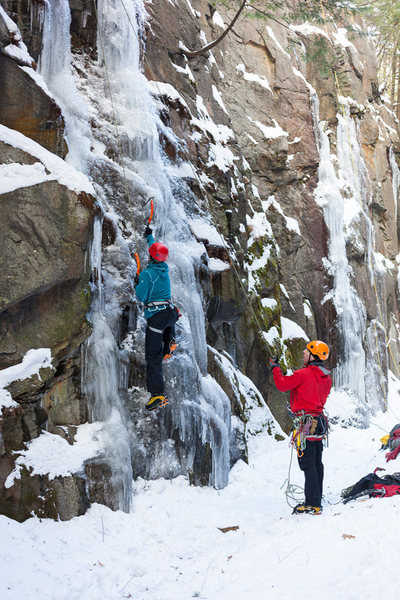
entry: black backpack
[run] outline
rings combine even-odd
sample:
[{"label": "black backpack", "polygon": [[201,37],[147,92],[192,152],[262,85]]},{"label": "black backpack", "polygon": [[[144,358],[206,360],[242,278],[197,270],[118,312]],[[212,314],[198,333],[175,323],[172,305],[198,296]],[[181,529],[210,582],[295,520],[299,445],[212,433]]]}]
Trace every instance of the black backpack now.
[{"label": "black backpack", "polygon": [[366,495],[373,497],[387,497],[400,494],[400,473],[394,473],[391,475],[384,475],[381,477],[375,472],[382,469],[377,468],[374,472],[367,475],[361,479],[355,484],[343,490],[341,494],[344,504],[350,501]]}]

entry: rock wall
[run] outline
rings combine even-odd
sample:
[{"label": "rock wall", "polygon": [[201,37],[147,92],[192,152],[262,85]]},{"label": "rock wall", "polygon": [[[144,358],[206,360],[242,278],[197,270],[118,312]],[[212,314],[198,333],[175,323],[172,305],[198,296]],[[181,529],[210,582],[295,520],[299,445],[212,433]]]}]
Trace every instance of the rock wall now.
[{"label": "rock wall", "polygon": [[91,332],[86,317],[90,302],[90,269],[88,253],[95,209],[93,196],[83,187],[75,189],[74,182],[79,175],[62,160],[66,153],[61,112],[54,100],[36,81],[33,62],[29,63],[29,55],[21,45],[19,33],[0,13],[0,76],[2,83],[2,97],[0,103],[0,166],[1,176],[0,199],[1,260],[0,291],[0,370],[19,364],[30,349],[50,348],[52,357],[52,368],[46,368],[30,378],[14,381],[7,387],[14,400],[13,407],[4,407],[0,416],[0,512],[18,519],[27,518],[33,509],[39,514],[68,518],[85,510],[85,484],[82,478],[58,478],[50,482],[46,476],[30,477],[26,469],[12,487],[3,487],[14,465],[16,451],[23,449],[26,442],[38,437],[43,429],[60,435],[72,443],[74,428],[87,420],[87,408],[80,392],[80,346]]},{"label": "rock wall", "polygon": [[[253,275],[255,285],[246,303],[234,269],[212,275],[209,296],[217,295],[243,309],[243,317],[235,324],[224,323],[210,329],[209,342],[234,354],[239,368],[253,380],[280,421],[287,424],[281,396],[271,386],[265,365],[266,353],[271,347],[260,334],[260,319],[265,332],[276,326],[284,339],[280,316],[294,321],[310,336],[325,339],[331,347],[331,366],[343,360],[344,345],[339,332],[335,303],[326,294],[334,285],[332,274],[323,262],[329,253],[330,237],[321,207],[314,201],[318,180],[319,155],[312,87],[317,91],[319,102],[319,117],[329,131],[332,153],[337,154],[338,117],[344,109],[339,97],[349,98],[351,118],[360,138],[368,174],[367,215],[374,229],[373,249],[390,260],[393,268],[380,270],[371,281],[367,243],[357,246],[357,237],[367,238],[363,218],[353,224],[356,234],[346,243],[352,282],[365,306],[367,325],[381,319],[387,334],[380,327],[367,354],[377,366],[377,347],[381,349],[380,367],[386,373],[388,360],[394,373],[398,373],[398,292],[396,279],[398,242],[396,215],[397,194],[389,153],[398,151],[398,124],[388,102],[379,93],[375,52],[369,39],[357,33],[362,23],[354,23],[354,33],[347,32],[343,27],[330,25],[326,29],[241,18],[227,37],[212,51],[189,59],[180,52],[180,48],[198,49],[219,36],[234,14],[233,10],[216,12],[205,2],[173,2],[166,17],[163,2],[149,7],[150,21],[144,67],[149,79],[172,84],[189,107],[191,114],[154,84],[153,88],[165,104],[165,120],[186,143],[187,156],[208,179],[203,188],[214,221],[229,241],[238,262],[240,276]],[[212,121],[229,127],[235,134],[222,147],[234,153],[230,164],[217,165],[213,157],[218,140],[207,129],[199,130],[197,119],[204,117],[203,102]],[[288,366],[300,366],[302,337],[286,342]],[[254,231],[263,214],[272,228],[261,238]],[[312,60],[317,44],[324,44],[324,60]],[[257,260],[264,256],[266,247],[270,248],[268,260],[257,271]],[[390,355],[383,349],[385,336],[393,340]]]},{"label": "rock wall", "polygon": [[[233,10],[215,12],[205,0],[163,0],[145,5],[149,14],[141,63],[158,103],[160,117],[166,128],[160,132],[161,147],[172,166],[192,165],[185,181],[200,212],[210,215],[225,245],[194,229],[193,236],[203,242],[208,253],[197,276],[202,288],[207,317],[208,369],[231,400],[233,414],[247,422],[243,402],[221,366],[220,356],[227,353],[239,370],[252,380],[282,426],[288,427],[285,403],[272,386],[266,365],[268,352],[279,351],[286,368],[299,367],[306,336],[325,339],[332,348],[331,367],[343,360],[345,344],[339,325],[338,305],[330,292],[335,286],[334,270],[327,263],[332,237],[322,207],[315,201],[321,163],[317,119],[324,123],[339,178],[345,143],[340,132],[359,138],[366,167],[365,180],[366,199],[362,214],[349,224],[346,244],[351,280],[365,308],[365,359],[379,405],[385,401],[388,366],[398,372],[399,322],[397,277],[398,229],[396,153],[399,149],[398,124],[378,86],[375,54],[369,39],[330,24],[324,29],[242,18],[215,49],[190,59],[183,54],[181,48],[197,49],[219,36],[234,14]],[[2,235],[1,312],[0,369],[18,363],[30,348],[51,347],[54,367],[28,381],[16,382],[9,389],[21,408],[3,415],[0,484],[13,469],[13,453],[45,428],[72,441],[77,427],[88,419],[87,400],[81,390],[81,345],[91,332],[85,317],[89,304],[88,283],[90,278],[87,253],[95,209],[93,197],[51,179],[33,185],[18,187],[0,196],[5,208],[0,215]],[[7,95],[0,103],[1,124],[20,133],[63,159],[67,153],[61,111],[50,96],[6,49],[10,39],[0,17],[0,73]],[[66,518],[84,511],[88,502],[84,476],[48,480],[23,471],[21,479],[0,495],[0,512],[22,519],[32,511]],[[76,73],[81,90],[90,94],[89,77],[103,77],[97,69],[96,20],[92,1],[73,0],[71,30]],[[131,235],[123,181],[111,162],[118,154],[117,142],[94,115],[90,126],[106,147],[104,162],[92,168],[92,179],[112,196],[119,215],[118,226],[124,237]],[[138,450],[133,476],[157,477],[157,438],[166,434],[179,446],[179,435],[167,418],[153,428],[138,411],[134,392],[127,393],[135,433],[147,441]],[[42,4],[4,0],[0,3],[19,26],[32,58],[37,61],[41,48]],[[117,272],[127,282],[127,260],[115,255],[116,224],[106,217],[103,227],[104,266],[108,277]],[[47,168],[43,158],[0,141],[0,163]],[[133,298],[125,282],[120,293],[119,343],[135,327],[136,318],[128,306]],[[113,503],[107,488],[108,471],[93,464],[90,499]],[[211,467],[210,447],[205,445],[196,453],[194,483],[207,483]],[[139,349],[127,365],[130,386],[143,387],[143,366]],[[241,440],[230,459],[246,458],[245,439]],[[324,46],[324,63],[311,59],[317,43]],[[108,106],[101,96],[91,100],[101,114]],[[343,185],[341,194],[351,200],[352,190]],[[356,144],[347,162],[359,159]],[[139,211],[143,198],[137,193],[135,211]],[[17,214],[11,208],[16,201],[21,207]],[[320,103],[317,115],[315,90]],[[386,338],[392,340],[388,354]]]}]

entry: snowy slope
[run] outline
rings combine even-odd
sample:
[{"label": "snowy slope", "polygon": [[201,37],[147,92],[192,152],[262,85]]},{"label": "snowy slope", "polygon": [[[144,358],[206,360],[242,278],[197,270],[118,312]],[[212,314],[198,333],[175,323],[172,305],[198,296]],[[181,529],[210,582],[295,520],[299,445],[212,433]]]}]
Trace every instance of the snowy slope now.
[{"label": "snowy slope", "polygon": [[[326,477],[324,512],[322,516],[292,516],[281,487],[287,476],[291,452],[287,440],[278,442],[266,435],[253,437],[250,446],[251,464],[237,463],[230,474],[230,484],[224,490],[190,487],[184,477],[170,481],[136,482],[133,513],[113,512],[104,506],[94,505],[85,516],[66,522],[40,521],[35,517],[21,524],[0,516],[0,558],[1,562],[0,597],[9,600],[111,600],[125,598],[140,600],[184,600],[195,597],[211,600],[263,600],[267,598],[286,599],[293,597],[315,599],[375,599],[382,595],[388,600],[397,599],[400,587],[398,528],[400,513],[400,497],[361,500],[344,505],[340,503],[340,491],[378,466],[387,467],[389,473],[399,469],[398,461],[386,464],[378,439],[398,421],[395,414],[400,415],[399,384],[392,379],[389,411],[375,417],[369,429],[364,430],[334,426],[324,457]],[[291,471],[291,483],[302,484],[302,477],[294,458]],[[335,408],[335,394],[328,401],[328,411]],[[237,525],[239,529],[223,533],[218,529]]]}]

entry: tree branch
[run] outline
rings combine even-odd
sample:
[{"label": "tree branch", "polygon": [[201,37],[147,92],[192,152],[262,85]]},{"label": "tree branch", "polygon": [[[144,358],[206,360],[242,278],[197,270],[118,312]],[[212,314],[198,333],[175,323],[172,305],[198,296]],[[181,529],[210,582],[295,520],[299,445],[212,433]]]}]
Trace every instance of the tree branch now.
[{"label": "tree branch", "polygon": [[217,39],[200,49],[196,51],[192,51],[181,49],[181,51],[185,56],[189,58],[193,58],[202,54],[212,49],[220,43],[233,27],[245,7],[247,0],[243,0],[243,1],[230,24]]}]

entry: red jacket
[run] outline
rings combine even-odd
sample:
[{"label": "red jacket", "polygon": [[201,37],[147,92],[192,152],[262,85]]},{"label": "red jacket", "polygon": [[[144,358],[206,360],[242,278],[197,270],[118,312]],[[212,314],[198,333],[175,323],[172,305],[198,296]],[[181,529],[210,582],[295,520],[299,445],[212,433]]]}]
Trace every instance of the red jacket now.
[{"label": "red jacket", "polygon": [[323,366],[310,364],[306,367],[298,370],[292,375],[288,376],[284,376],[279,367],[273,368],[273,375],[275,384],[278,390],[283,392],[291,390],[290,397],[290,407],[293,413],[304,411],[309,414],[318,415],[322,412],[331,388],[332,382],[330,376],[330,371]]}]

